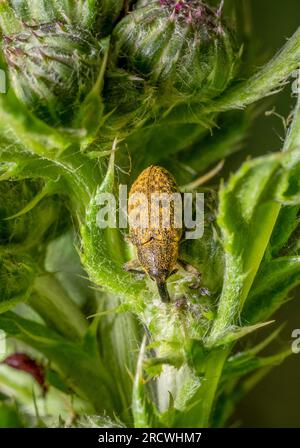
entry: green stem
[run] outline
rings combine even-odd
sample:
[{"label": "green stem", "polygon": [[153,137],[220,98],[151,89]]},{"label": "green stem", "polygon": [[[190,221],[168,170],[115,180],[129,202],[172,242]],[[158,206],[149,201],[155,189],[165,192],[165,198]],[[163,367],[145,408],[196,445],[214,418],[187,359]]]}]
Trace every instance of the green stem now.
[{"label": "green stem", "polygon": [[201,380],[201,384],[190,401],[190,405],[179,418],[176,423],[176,426],[181,427],[211,427],[211,419],[216,397],[216,394],[223,369],[224,364],[230,351],[230,347],[223,348],[212,349],[208,355],[203,367],[203,376]]},{"label": "green stem", "polygon": [[199,427],[211,427],[211,417],[213,410],[214,405],[217,391],[224,364],[231,349],[226,349],[222,348],[212,352],[206,364],[205,374],[205,378],[206,382],[204,386],[202,405],[202,410]]},{"label": "green stem", "polygon": [[69,297],[56,278],[51,274],[46,274],[36,278],[34,285],[34,289],[37,294],[32,294],[29,300],[29,304],[45,321],[48,325],[58,331],[63,336],[74,341],[80,341],[85,334],[88,326],[84,316],[78,307]]}]

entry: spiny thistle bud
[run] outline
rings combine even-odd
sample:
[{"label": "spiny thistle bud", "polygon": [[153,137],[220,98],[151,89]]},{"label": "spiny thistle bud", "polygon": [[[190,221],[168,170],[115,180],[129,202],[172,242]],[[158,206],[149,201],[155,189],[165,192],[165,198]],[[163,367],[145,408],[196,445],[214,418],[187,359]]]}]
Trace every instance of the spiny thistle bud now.
[{"label": "spiny thistle bud", "polygon": [[115,66],[144,79],[157,88],[157,101],[164,106],[169,106],[179,101],[187,102],[198,101],[203,102],[221,93],[232,79],[234,75],[238,57],[233,36],[221,18],[221,9],[213,9],[200,0],[152,0],[145,5],[138,3],[136,9],[122,20],[116,27],[113,33],[113,46],[112,59]]},{"label": "spiny thistle bud", "polygon": [[113,27],[120,16],[126,4],[126,0],[34,0],[10,0],[10,4],[13,8],[16,14],[20,19],[30,23],[40,24],[58,20],[68,24],[77,25],[86,30],[92,30],[98,35],[102,37],[107,36],[112,31]]},{"label": "spiny thistle bud", "polygon": [[102,64],[103,46],[89,32],[56,22],[39,25],[30,25],[23,23],[21,32],[3,36],[3,53],[9,68],[9,78],[16,95],[29,109],[48,124],[55,126],[71,126],[75,116],[84,100],[95,85]]}]

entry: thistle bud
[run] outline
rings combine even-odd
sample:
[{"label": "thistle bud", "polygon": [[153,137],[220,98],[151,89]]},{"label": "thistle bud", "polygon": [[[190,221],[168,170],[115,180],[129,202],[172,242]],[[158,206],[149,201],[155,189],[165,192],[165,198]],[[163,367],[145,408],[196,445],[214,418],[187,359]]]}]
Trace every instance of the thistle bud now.
[{"label": "thistle bud", "polygon": [[84,0],[10,0],[10,5],[14,10],[17,16],[22,20],[32,24],[40,24],[55,21],[60,21],[64,23],[75,25],[87,30],[91,30],[101,37],[107,36],[112,31],[113,27],[120,16],[126,4],[126,0],[96,0],[92,1]]},{"label": "thistle bud", "polygon": [[22,31],[16,34],[4,35],[3,40],[3,51],[9,70],[9,78],[16,95],[28,108],[32,112],[48,124],[56,127],[65,126],[71,126],[75,116],[84,100],[92,89],[98,77],[102,62],[103,46],[89,32],[56,22],[51,24],[35,25],[22,24]]},{"label": "thistle bud", "polygon": [[146,2],[138,2],[136,9],[122,20],[116,27],[113,33],[113,46],[112,59],[115,66],[144,79],[156,88],[158,101],[162,106],[169,106],[180,101],[188,102],[197,101],[203,102],[219,94],[223,91],[234,76],[238,55],[233,36],[221,18],[220,9],[213,9],[200,0],[153,0]]}]

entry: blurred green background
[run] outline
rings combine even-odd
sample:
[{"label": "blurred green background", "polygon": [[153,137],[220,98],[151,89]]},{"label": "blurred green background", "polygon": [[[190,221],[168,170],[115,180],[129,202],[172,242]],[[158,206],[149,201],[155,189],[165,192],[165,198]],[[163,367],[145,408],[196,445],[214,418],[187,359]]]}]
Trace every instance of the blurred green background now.
[{"label": "blurred green background", "polygon": [[[245,427],[300,427],[300,354],[293,355],[280,366],[276,368],[263,380],[256,387],[241,403],[233,420],[233,424]],[[257,53],[264,61],[276,52],[295,31],[300,25],[300,0],[250,0],[252,7],[252,17],[253,35],[256,40],[255,44]],[[256,121],[246,144],[246,150],[248,154],[255,155],[277,150],[281,147],[281,141],[285,133],[282,121],[279,116],[262,114]],[[300,328],[300,289],[295,292],[294,300],[286,304],[274,318],[279,322],[287,322],[278,344],[283,344],[291,338],[292,329]],[[271,101],[268,110],[272,110],[286,118],[290,113],[296,100],[292,98],[290,84],[284,90]],[[232,159],[233,165],[238,164],[246,156],[244,151]]]}]

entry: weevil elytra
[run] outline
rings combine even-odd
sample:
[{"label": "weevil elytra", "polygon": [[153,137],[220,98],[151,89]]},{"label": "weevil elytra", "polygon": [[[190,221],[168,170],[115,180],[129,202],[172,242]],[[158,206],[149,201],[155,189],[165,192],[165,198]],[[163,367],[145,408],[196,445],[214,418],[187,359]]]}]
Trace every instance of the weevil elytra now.
[{"label": "weevil elytra", "polygon": [[159,207],[163,206],[160,204],[158,208],[159,216],[159,221],[158,225],[152,226],[153,222],[149,218],[151,215],[152,197],[156,194],[165,194],[169,196],[180,192],[171,174],[165,169],[161,167],[152,165],[144,170],[138,177],[133,184],[129,193],[129,203],[128,210],[129,215],[137,205],[136,201],[131,204],[131,199],[137,195],[143,195],[147,200],[147,208],[146,213],[140,218],[144,225],[134,226],[130,226],[130,232],[129,237],[132,244],[136,246],[137,252],[137,260],[132,260],[125,264],[124,268],[129,271],[141,272],[141,268],[145,272],[156,282],[160,296],[163,302],[169,302],[170,299],[166,284],[166,280],[182,266],[199,277],[198,271],[191,266],[179,261],[179,243],[182,237],[182,229],[174,226],[174,204],[168,209],[169,217],[169,225],[164,227],[161,217],[162,211]]}]

